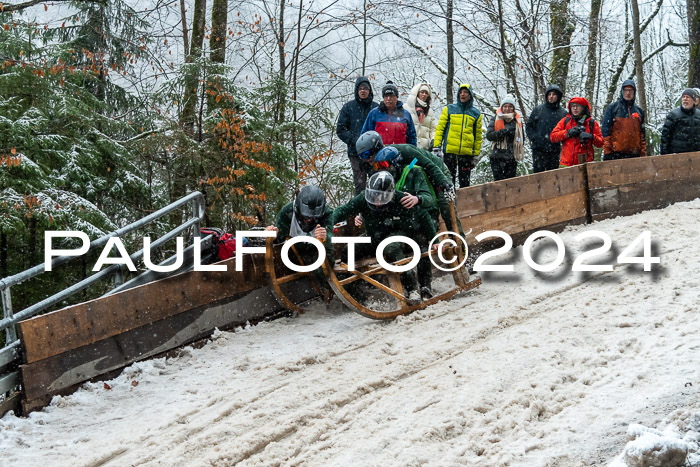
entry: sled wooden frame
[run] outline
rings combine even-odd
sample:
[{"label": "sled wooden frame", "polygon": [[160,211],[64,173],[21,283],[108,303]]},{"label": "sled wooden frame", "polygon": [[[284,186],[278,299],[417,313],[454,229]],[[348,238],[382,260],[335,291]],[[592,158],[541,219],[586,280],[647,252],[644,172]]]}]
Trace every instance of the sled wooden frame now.
[{"label": "sled wooden frame", "polygon": [[[304,309],[289,299],[282,289],[280,285],[306,278],[308,278],[316,292],[323,297],[326,302],[330,301],[330,296],[324,294],[323,290],[311,272],[294,272],[288,275],[278,276],[275,266],[273,242],[275,238],[269,237],[266,241],[265,267],[270,279],[270,284],[273,294],[280,305],[293,312],[299,314],[304,312]],[[291,249],[301,265],[305,264],[294,245]]]},{"label": "sled wooden frame", "polygon": [[[383,320],[390,319],[421,309],[444,300],[448,300],[458,293],[472,289],[482,284],[480,277],[470,281],[465,265],[464,251],[459,247],[444,248],[443,252],[457,256],[460,267],[451,272],[456,287],[415,304],[408,304],[400,279],[400,273],[390,271],[378,264],[375,258],[356,261],[355,269],[351,271],[347,265],[340,260],[333,265],[327,260],[322,265],[329,286],[342,302],[360,315],[373,319]],[[304,313],[303,309],[287,297],[280,286],[284,284],[305,278],[309,279],[317,292],[323,296],[322,288],[310,272],[295,272],[282,276],[278,276],[275,268],[273,238],[267,238],[265,266],[270,279],[271,288],[280,305],[295,313]],[[360,303],[347,291],[346,286],[360,280],[398,300],[399,308],[387,311],[374,310]],[[374,275],[385,275],[389,283],[389,287],[373,278]],[[449,201],[453,225],[457,225],[453,201]],[[390,264],[399,266],[410,262],[413,258],[402,259]],[[292,250],[302,266],[302,259],[293,245]],[[348,277],[340,279],[337,274],[348,274]],[[423,252],[421,258],[428,256],[431,252]],[[330,297],[324,296],[327,303]]]},{"label": "sled wooden frame", "polygon": [[[392,319],[412,312],[451,298],[459,292],[466,291],[476,287],[481,284],[481,279],[477,278],[471,281],[465,276],[466,270],[462,267],[452,272],[456,287],[415,304],[409,304],[404,295],[399,273],[390,271],[377,264],[374,258],[368,260],[356,262],[355,270],[350,271],[347,265],[341,262],[332,267],[327,261],[324,265],[324,270],[331,288],[342,302],[359,314],[368,318],[380,320]],[[370,308],[360,303],[347,291],[346,286],[360,279],[375,288],[395,298],[399,304],[399,308],[389,311],[378,311]],[[385,285],[370,276],[385,274],[391,287]],[[389,264],[399,266],[410,262],[413,258],[407,258]],[[349,274],[347,278],[340,279],[337,274]],[[421,257],[427,256],[430,252],[423,252]]]}]

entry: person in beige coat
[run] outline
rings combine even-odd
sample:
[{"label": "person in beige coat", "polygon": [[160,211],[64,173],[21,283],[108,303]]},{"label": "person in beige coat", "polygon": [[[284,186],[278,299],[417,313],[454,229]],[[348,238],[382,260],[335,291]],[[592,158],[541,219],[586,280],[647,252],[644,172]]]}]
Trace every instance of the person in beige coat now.
[{"label": "person in beige coat", "polygon": [[433,146],[433,141],[436,129],[438,123],[438,119],[434,113],[431,106],[432,100],[432,89],[428,83],[419,83],[412,88],[406,102],[405,108],[411,115],[417,135],[417,147],[426,150],[431,150]]}]

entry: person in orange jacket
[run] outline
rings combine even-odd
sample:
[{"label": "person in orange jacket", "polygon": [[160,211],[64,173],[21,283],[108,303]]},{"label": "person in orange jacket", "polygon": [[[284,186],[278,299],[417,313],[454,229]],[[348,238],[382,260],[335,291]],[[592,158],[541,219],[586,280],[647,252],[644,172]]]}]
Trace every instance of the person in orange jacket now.
[{"label": "person in orange jacket", "polygon": [[591,110],[590,105],[584,97],[575,97],[570,100],[568,105],[569,113],[557,125],[550,134],[550,140],[554,143],[563,142],[560,160],[560,167],[567,167],[586,162],[592,162],[594,157],[594,147],[602,147],[604,142],[600,127],[591,117]]}]

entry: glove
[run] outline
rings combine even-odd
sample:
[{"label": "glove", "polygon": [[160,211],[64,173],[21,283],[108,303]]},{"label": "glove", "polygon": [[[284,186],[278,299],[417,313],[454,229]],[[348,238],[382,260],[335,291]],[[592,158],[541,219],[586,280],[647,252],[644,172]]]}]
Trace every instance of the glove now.
[{"label": "glove", "polygon": [[500,139],[505,138],[508,134],[508,130],[504,128],[505,129],[501,129],[495,132],[498,139]]},{"label": "glove", "polygon": [[442,192],[447,200],[454,200],[456,196],[455,192],[454,185],[448,182],[438,187],[439,191]]},{"label": "glove", "polygon": [[510,136],[514,136],[515,134],[515,128],[514,126],[506,129],[505,130],[507,135]]},{"label": "glove", "polygon": [[586,132],[582,132],[581,134],[580,132],[580,141],[583,143],[593,140],[593,135],[590,133]]},{"label": "glove", "polygon": [[581,127],[577,126],[575,126],[567,131],[567,137],[570,138],[574,138],[579,136],[581,132]]}]

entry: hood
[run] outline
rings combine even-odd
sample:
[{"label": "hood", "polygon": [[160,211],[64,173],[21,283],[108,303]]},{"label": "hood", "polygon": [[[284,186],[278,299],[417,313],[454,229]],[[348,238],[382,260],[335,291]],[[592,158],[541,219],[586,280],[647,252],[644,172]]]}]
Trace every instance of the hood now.
[{"label": "hood", "polygon": [[567,107],[568,110],[571,115],[571,107],[570,109],[571,104],[579,104],[583,106],[584,108],[584,114],[588,117],[592,116],[591,115],[591,108],[589,103],[586,98],[580,97],[573,97],[573,98],[569,100]]},{"label": "hood", "polygon": [[[466,83],[461,83],[458,88],[457,95],[456,103],[460,105],[462,105],[466,108],[470,108],[473,106],[474,98],[474,92],[471,85]],[[465,88],[469,91],[470,95],[470,99],[465,103],[463,105],[458,96],[461,89],[462,89]]]},{"label": "hood", "polygon": [[[563,96],[563,93],[561,89],[558,85],[554,84],[549,84],[546,89],[544,94],[545,98],[545,103],[546,103],[551,107],[555,107],[553,108],[559,107],[560,104]],[[547,100],[547,95],[552,91],[553,91],[557,94],[558,98],[557,102],[554,104],[550,104]]]},{"label": "hood", "polygon": [[427,103],[429,107],[432,102],[433,92],[431,86],[427,83],[423,82],[417,84],[412,88],[406,101],[407,107],[411,108],[415,108],[416,101],[418,93],[423,89],[427,89],[428,93],[429,93],[429,97]]},{"label": "hood", "polygon": [[621,87],[620,88],[620,100],[625,101],[623,91],[624,86],[631,86],[634,88],[635,92],[635,96],[631,101],[627,101],[630,105],[634,104],[636,97],[637,88],[635,83],[632,79],[628,79],[623,82]]},{"label": "hood", "polygon": [[[356,79],[354,90],[354,97],[357,102],[364,103],[369,103],[373,101],[373,90],[370,82],[368,78],[363,76],[361,76]],[[369,95],[367,99],[363,100],[359,97],[358,90],[359,86],[363,83],[368,85],[370,90]]]}]

